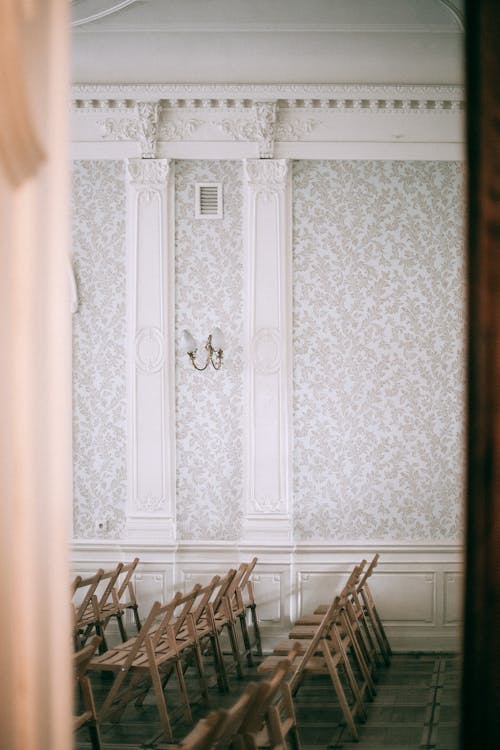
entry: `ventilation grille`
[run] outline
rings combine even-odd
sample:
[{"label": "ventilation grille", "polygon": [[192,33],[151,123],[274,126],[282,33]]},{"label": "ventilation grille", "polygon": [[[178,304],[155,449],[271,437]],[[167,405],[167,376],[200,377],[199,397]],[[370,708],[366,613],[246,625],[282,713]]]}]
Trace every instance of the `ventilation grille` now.
[{"label": "ventilation grille", "polygon": [[197,183],[195,193],[195,214],[196,218],[207,218],[218,219],[222,218],[222,187],[221,183]]}]

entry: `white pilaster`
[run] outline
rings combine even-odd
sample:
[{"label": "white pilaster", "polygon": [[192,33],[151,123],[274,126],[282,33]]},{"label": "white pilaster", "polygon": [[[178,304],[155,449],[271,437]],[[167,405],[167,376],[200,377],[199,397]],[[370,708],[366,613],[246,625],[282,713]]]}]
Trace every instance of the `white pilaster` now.
[{"label": "white pilaster", "polygon": [[127,536],[130,540],[161,543],[175,539],[175,369],[174,346],[174,202],[173,165],[169,159],[129,159],[127,189],[128,195],[127,228],[128,250],[128,321],[129,422]]},{"label": "white pilaster", "polygon": [[291,298],[291,176],[288,160],[253,159],[245,161],[246,233],[246,281],[245,298],[247,327],[246,340],[247,366],[245,386],[246,417],[245,422],[245,516],[243,526],[243,540],[260,540],[272,538],[278,543],[291,541],[292,526],[291,503],[291,382],[292,316]]}]

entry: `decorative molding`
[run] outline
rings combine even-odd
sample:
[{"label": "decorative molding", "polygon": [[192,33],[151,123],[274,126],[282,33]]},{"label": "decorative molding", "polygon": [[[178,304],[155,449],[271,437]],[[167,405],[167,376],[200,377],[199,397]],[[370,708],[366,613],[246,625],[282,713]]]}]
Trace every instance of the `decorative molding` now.
[{"label": "decorative molding", "polygon": [[354,564],[363,558],[369,559],[377,548],[382,554],[371,585],[394,651],[408,651],[457,650],[460,646],[463,555],[460,546],[409,545],[399,544],[378,546],[321,544],[321,550],[278,544],[269,536],[253,544],[201,541],[158,545],[158,534],[151,534],[150,539],[139,545],[123,542],[97,540],[75,541],[72,548],[73,570],[79,573],[88,573],[100,567],[108,567],[138,554],[141,560],[138,573],[142,584],[137,590],[141,612],[158,596],[163,582],[163,599],[170,597],[179,587],[189,589],[198,581],[203,581],[257,555],[258,562],[253,581],[265,648],[271,650],[275,644],[287,636],[291,622],[299,615],[330,599],[338,591]]},{"label": "decorative molding", "polygon": [[275,328],[260,328],[254,335],[252,343],[252,358],[256,372],[263,374],[271,374],[278,371],[281,363],[281,339],[279,330]]},{"label": "decorative molding", "polygon": [[114,119],[109,117],[98,123],[104,139],[122,141],[137,140],[139,127],[137,119],[131,118]]},{"label": "decorative molding", "polygon": [[163,367],[164,361],[164,340],[162,332],[157,327],[146,327],[137,332],[135,350],[136,364],[139,369],[146,373],[155,373]]},{"label": "decorative molding", "polygon": [[254,108],[256,123],[256,140],[258,145],[260,158],[272,159],[274,155],[274,143],[276,136],[277,102],[254,102]]},{"label": "decorative molding", "polygon": [[460,147],[463,142],[464,89],[457,86],[303,85],[158,85],[93,86],[83,85],[73,87],[73,128],[75,153],[83,158],[121,158],[140,152],[144,156],[161,156],[177,158],[366,158],[436,158],[434,144],[439,144],[445,158],[460,158]]},{"label": "decorative molding", "polygon": [[100,10],[95,11],[95,3],[91,3],[90,10],[94,12],[87,13],[85,6],[88,4],[79,0],[71,0],[71,5],[75,7],[73,11],[73,19],[71,22],[71,27],[76,27],[99,20],[109,15],[114,14],[127,7],[137,2],[139,0],[121,0],[112,4],[104,3],[104,7]]},{"label": "decorative molding", "polygon": [[463,86],[451,85],[429,85],[339,84],[121,84],[77,84],[72,87],[74,108],[102,109],[103,105],[110,108],[118,106],[133,106],[136,100],[161,101],[162,107],[203,108],[212,110],[217,108],[232,109],[250,109],[255,101],[277,101],[278,107],[287,106],[316,109],[326,107],[337,107],[336,102],[366,101],[380,103],[380,108],[387,112],[387,103],[405,101],[415,102],[424,109],[427,102],[462,102],[462,107],[465,100],[465,90]]},{"label": "decorative molding", "polygon": [[128,183],[127,239],[129,262],[128,284],[129,318],[128,348],[129,352],[129,452],[129,494],[126,526],[130,539],[146,541],[152,538],[175,539],[175,383],[174,336],[174,275],[173,271],[174,245],[174,215],[173,170],[168,160],[130,159],[127,165]]},{"label": "decorative molding", "polygon": [[287,160],[254,159],[245,161],[246,219],[246,271],[245,298],[247,329],[246,342],[248,365],[245,383],[246,418],[245,441],[246,446],[244,539],[257,539],[266,534],[279,541],[289,540],[291,532],[291,450],[291,247],[291,176]]},{"label": "decorative molding", "polygon": [[142,158],[147,159],[154,159],[156,155],[156,143],[158,139],[158,128],[159,112],[160,106],[158,101],[148,102],[141,101],[137,103],[138,127],[138,136],[140,144]]},{"label": "decorative molding", "polygon": [[144,190],[148,191],[162,189],[169,178],[171,168],[171,164],[170,160],[154,160],[130,159],[127,163],[127,168],[130,184],[136,185],[139,190]]}]

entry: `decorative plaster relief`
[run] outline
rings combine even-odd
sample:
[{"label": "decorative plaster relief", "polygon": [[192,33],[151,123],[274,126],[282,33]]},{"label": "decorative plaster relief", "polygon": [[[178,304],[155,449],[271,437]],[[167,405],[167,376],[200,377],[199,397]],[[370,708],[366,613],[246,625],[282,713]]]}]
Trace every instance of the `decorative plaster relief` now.
[{"label": "decorative plaster relief", "polygon": [[157,327],[148,327],[140,330],[136,336],[136,352],[135,357],[137,366],[143,373],[153,373],[159,371],[162,367],[164,363],[164,338],[162,333]]},{"label": "decorative plaster relief", "polygon": [[145,159],[154,159],[156,155],[156,144],[158,137],[159,104],[157,101],[153,102],[147,102],[141,101],[137,103],[138,125],[138,135],[141,148],[141,156]]},{"label": "decorative plaster relief", "polygon": [[252,347],[253,353],[253,361],[256,372],[263,374],[271,374],[278,371],[281,363],[281,339],[279,330],[275,328],[261,328],[254,334]]},{"label": "decorative plaster relief", "polygon": [[247,343],[250,365],[245,382],[246,418],[245,449],[245,483],[246,503],[245,536],[250,538],[271,533],[278,534],[278,525],[281,540],[289,538],[290,485],[291,373],[290,359],[291,313],[290,265],[291,258],[290,235],[290,182],[289,165],[286,160],[259,160],[245,161],[246,217],[246,279],[245,292],[248,339]]},{"label": "decorative plaster relief", "polygon": [[256,122],[256,138],[258,145],[260,158],[272,159],[274,154],[274,142],[276,135],[276,114],[277,106],[276,102],[255,102],[254,106]]},{"label": "decorative plaster relief", "polygon": [[174,394],[173,317],[174,313],[173,242],[174,203],[171,165],[168,160],[132,159],[128,163],[129,180],[128,185],[129,303],[129,475],[130,479],[127,527],[129,539],[137,541],[155,540],[166,541],[174,538],[175,496],[175,461],[174,438],[175,433]]}]

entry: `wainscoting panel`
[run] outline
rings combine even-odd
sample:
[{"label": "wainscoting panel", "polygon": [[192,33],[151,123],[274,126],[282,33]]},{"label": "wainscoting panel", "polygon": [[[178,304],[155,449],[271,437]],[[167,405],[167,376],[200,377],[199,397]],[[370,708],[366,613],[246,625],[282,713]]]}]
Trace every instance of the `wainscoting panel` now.
[{"label": "wainscoting panel", "polygon": [[369,561],[377,550],[380,554],[379,564],[371,580],[371,588],[394,650],[403,652],[428,651],[458,651],[461,636],[462,554],[457,546],[408,545],[351,546],[309,545],[261,545],[250,548],[246,544],[184,542],[170,546],[132,545],[128,543],[107,545],[105,541],[89,543],[80,540],[73,545],[73,573],[88,574],[100,567],[109,568],[119,560],[129,560],[136,556],[141,559],[136,576],[136,586],[142,617],[156,599],[167,600],[178,590],[190,590],[197,582],[206,583],[216,574],[223,575],[228,569],[258,556],[253,581],[265,650],[270,652],[277,641],[287,637],[291,622],[299,615],[313,611],[318,604],[330,602],[341,588],[353,566],[365,557]]}]

